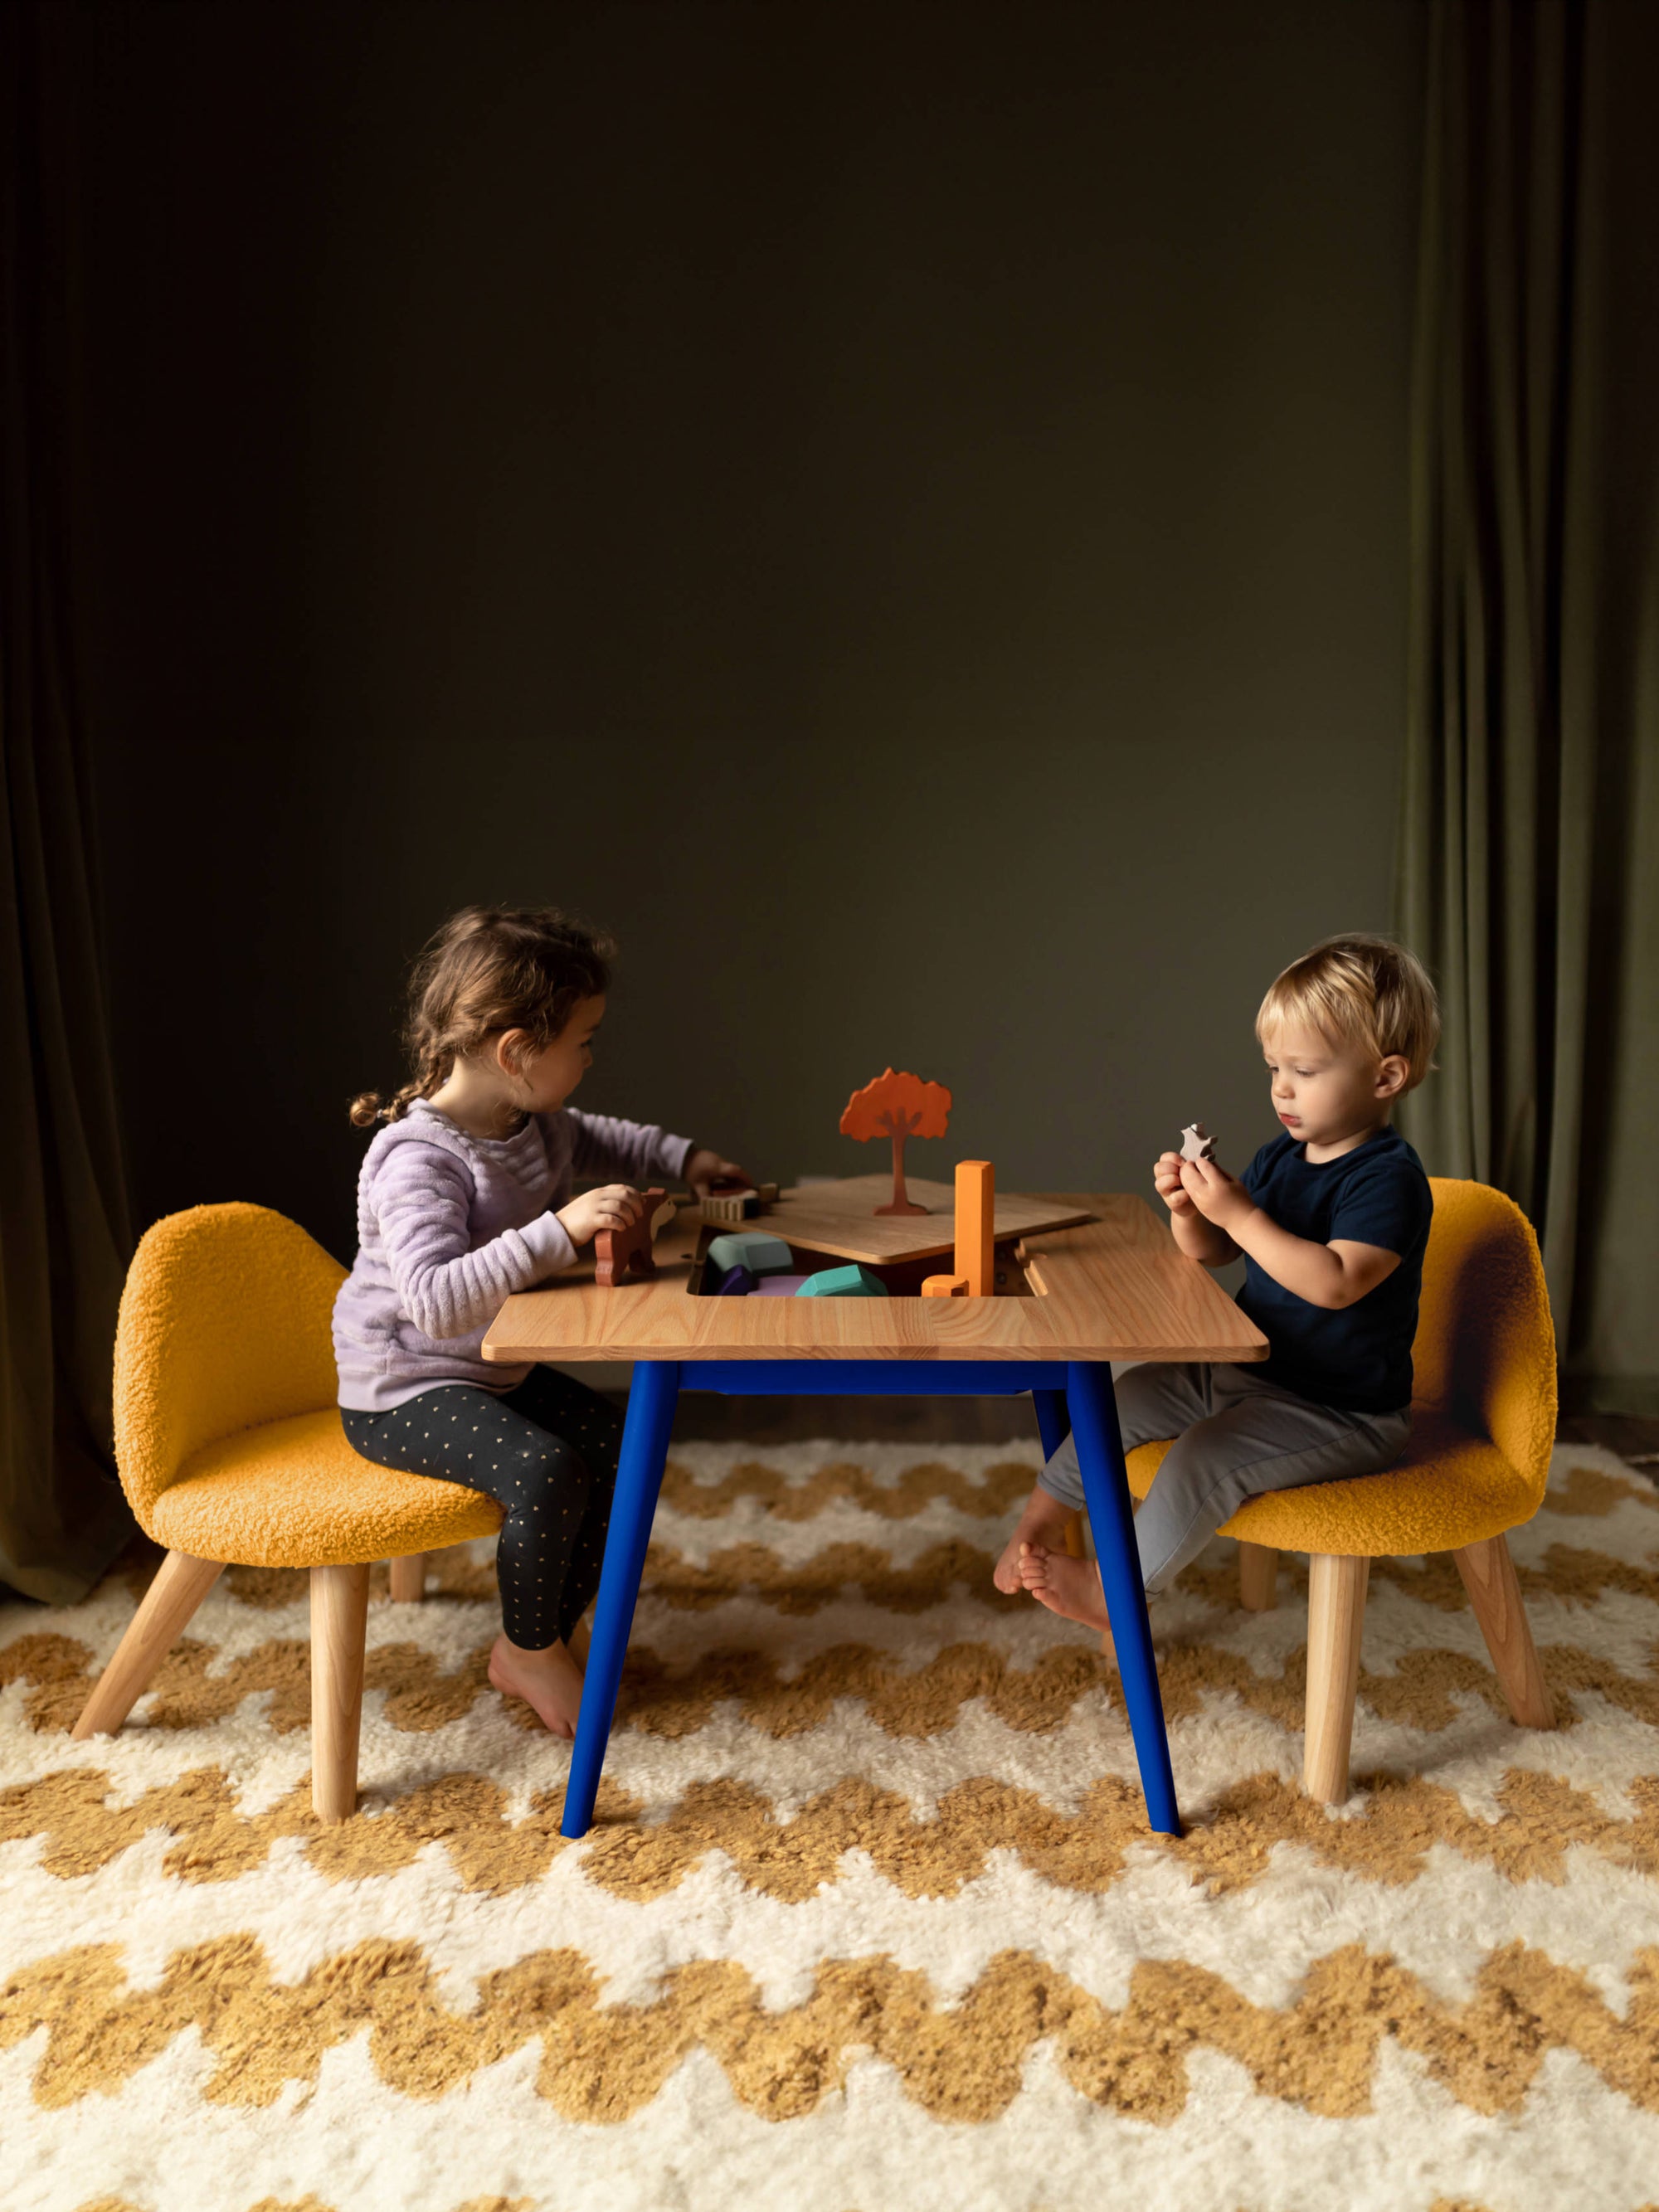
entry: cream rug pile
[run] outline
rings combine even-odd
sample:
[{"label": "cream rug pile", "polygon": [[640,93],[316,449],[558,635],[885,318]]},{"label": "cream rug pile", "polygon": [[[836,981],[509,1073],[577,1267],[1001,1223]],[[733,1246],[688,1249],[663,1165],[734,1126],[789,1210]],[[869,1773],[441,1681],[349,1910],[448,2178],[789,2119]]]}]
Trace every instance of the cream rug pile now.
[{"label": "cream rug pile", "polygon": [[1306,1576],[1287,1565],[1275,1613],[1237,1609],[1235,1553],[1218,1543],[1158,1616],[1160,1660],[1186,1841],[1148,1837],[1116,1680],[1086,1632],[992,1590],[990,1560],[1034,1474],[1036,1449],[806,1445],[769,1452],[689,1444],[672,1461],[594,1833],[571,1845],[556,1832],[568,1753],[487,1687],[483,1658],[497,1622],[488,1547],[440,1555],[423,1604],[371,1606],[360,1814],[326,1832],[308,1814],[307,1614],[300,1576],[231,1570],[119,1738],[71,1745],[64,1729],[129,1616],[146,1571],[123,1570],[76,1609],[0,1611],[0,2199],[10,2212],[651,2212],[757,2204],[793,2212],[999,2212],[1130,2203],[1164,2212],[1465,2212],[1659,2206],[1659,1495],[1607,1452],[1562,1449],[1545,1510],[1512,1541],[1560,1729],[1528,1735],[1510,1725],[1450,1560],[1380,1562],[1370,1582],[1351,1805],[1331,1815],[1298,1795]]}]

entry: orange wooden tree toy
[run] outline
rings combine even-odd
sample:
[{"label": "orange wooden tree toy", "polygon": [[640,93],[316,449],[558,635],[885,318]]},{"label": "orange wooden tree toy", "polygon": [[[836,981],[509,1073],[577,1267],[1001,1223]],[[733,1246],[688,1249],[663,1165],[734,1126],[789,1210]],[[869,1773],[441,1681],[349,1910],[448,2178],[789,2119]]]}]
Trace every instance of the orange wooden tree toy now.
[{"label": "orange wooden tree toy", "polygon": [[949,1088],[906,1073],[896,1073],[890,1066],[882,1075],[852,1095],[839,1122],[840,1133],[866,1142],[884,1135],[891,1140],[894,1186],[892,1203],[873,1209],[878,1215],[921,1216],[928,1209],[908,1200],[904,1172],[904,1147],[908,1136],[943,1137],[946,1133],[952,1099]]}]

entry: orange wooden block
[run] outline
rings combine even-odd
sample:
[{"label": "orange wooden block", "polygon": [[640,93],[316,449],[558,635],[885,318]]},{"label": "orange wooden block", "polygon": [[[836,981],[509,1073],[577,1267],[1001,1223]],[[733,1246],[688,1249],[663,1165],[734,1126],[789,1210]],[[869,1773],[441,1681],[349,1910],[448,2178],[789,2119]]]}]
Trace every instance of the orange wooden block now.
[{"label": "orange wooden block", "polygon": [[988,1161],[967,1161],[957,1164],[955,1186],[956,1273],[966,1279],[969,1297],[990,1297],[994,1291],[994,1168]]},{"label": "orange wooden block", "polygon": [[922,1297],[966,1297],[969,1293],[969,1285],[965,1276],[941,1274],[924,1278],[921,1291]]}]

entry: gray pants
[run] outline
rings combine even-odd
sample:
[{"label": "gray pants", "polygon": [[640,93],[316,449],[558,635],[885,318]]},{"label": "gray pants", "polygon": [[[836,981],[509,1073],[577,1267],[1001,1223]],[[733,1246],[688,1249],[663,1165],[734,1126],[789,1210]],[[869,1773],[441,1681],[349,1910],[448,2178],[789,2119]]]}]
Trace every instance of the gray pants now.
[{"label": "gray pants", "polygon": [[[1116,1397],[1125,1452],[1145,1443],[1175,1438],[1134,1520],[1142,1577],[1149,1595],[1164,1589],[1243,1503],[1264,1492],[1380,1472],[1401,1457],[1410,1436],[1410,1409],[1380,1414],[1340,1410],[1313,1403],[1256,1376],[1249,1366],[1215,1364],[1147,1363],[1126,1370],[1115,1382]],[[1038,1486],[1070,1510],[1084,1510],[1085,1500],[1074,1440],[1069,1434],[1043,1468]]]}]

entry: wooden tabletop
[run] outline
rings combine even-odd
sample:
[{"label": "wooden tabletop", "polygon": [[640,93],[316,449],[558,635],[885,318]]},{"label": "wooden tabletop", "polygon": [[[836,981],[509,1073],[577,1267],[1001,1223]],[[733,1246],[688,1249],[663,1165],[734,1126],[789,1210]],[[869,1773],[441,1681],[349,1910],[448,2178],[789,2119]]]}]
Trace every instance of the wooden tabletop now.
[{"label": "wooden tabletop", "polygon": [[1267,1358],[1267,1342],[1202,1265],[1179,1254],[1166,1224],[1139,1195],[1060,1194],[1048,1202],[1095,1217],[1079,1226],[1025,1237],[1018,1249],[1024,1264],[1020,1294],[982,1298],[796,1298],[693,1297],[687,1292],[702,1229],[695,1217],[668,1226],[656,1243],[657,1276],[603,1290],[593,1283],[591,1262],[507,1301],[483,1341],[484,1359],[500,1362],[805,1358],[1012,1360],[1206,1359],[1245,1363]]}]

